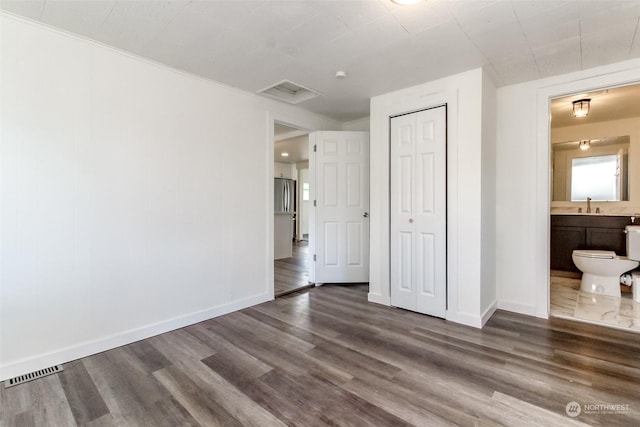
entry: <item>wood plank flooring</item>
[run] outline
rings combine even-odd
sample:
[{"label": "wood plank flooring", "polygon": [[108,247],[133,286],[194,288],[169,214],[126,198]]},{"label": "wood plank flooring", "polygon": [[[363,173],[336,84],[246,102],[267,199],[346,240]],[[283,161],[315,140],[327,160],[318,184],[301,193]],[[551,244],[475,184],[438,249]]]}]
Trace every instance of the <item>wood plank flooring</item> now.
[{"label": "wood plank flooring", "polygon": [[[0,387],[0,426],[372,426],[569,426],[574,425],[639,426],[640,418],[640,335],[561,319],[544,320],[498,311],[482,331],[407,311],[366,303],[367,286],[324,286],[282,297],[273,301],[66,364],[64,372],[7,389]],[[566,405],[574,400],[582,411],[574,419],[566,415]],[[608,413],[603,404],[619,405],[616,412]]]},{"label": "wood plank flooring", "polygon": [[289,258],[274,260],[274,295],[278,297],[310,287],[315,285],[309,284],[308,275],[308,256],[309,250],[308,241],[302,241],[293,243],[293,256]]}]

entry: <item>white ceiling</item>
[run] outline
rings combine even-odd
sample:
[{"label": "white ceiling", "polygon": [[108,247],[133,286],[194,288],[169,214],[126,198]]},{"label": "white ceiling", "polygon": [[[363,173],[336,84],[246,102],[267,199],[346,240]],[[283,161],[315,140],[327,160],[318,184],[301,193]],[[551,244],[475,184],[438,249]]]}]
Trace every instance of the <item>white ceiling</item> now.
[{"label": "white ceiling", "polygon": [[[640,56],[640,0],[426,0],[414,6],[399,6],[388,0],[209,0],[0,0],[0,8],[116,47],[170,66],[252,92],[286,79],[323,93],[321,97],[301,103],[301,107],[345,122],[369,115],[369,97],[477,67],[484,67],[498,86],[594,67]],[[346,79],[335,79],[338,69],[347,72]]]},{"label": "white ceiling", "polygon": [[276,122],[274,125],[274,140],[278,141],[303,135],[305,135],[308,133],[307,131],[281,124]]},{"label": "white ceiling", "polygon": [[[275,147],[274,160],[278,162],[287,163],[297,163],[297,162],[309,160],[309,152],[308,148],[309,140],[308,135],[300,136],[286,139],[275,142]],[[283,152],[289,153],[287,157],[282,156]]]},{"label": "white ceiling", "polygon": [[[285,163],[294,163],[309,160],[309,152],[308,148],[309,140],[307,131],[287,126],[279,123],[275,123],[274,128],[274,157],[275,161]],[[289,153],[287,157],[282,156],[283,152]]]}]

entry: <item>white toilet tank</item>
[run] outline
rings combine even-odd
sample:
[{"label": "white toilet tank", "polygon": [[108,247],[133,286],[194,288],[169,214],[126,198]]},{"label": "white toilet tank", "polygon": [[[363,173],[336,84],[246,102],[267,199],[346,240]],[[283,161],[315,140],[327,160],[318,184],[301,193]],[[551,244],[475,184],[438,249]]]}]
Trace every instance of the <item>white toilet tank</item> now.
[{"label": "white toilet tank", "polygon": [[626,243],[627,255],[628,259],[640,261],[640,226],[636,225],[631,226],[626,226],[625,229],[627,236]]}]

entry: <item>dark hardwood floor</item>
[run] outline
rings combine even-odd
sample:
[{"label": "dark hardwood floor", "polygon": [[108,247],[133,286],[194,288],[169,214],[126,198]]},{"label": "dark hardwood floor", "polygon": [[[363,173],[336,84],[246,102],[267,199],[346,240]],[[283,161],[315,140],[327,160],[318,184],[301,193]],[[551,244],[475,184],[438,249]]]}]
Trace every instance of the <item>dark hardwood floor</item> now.
[{"label": "dark hardwood floor", "polygon": [[293,243],[293,257],[274,261],[274,295],[278,297],[310,287],[308,276],[308,258],[309,248],[307,240]]},{"label": "dark hardwood floor", "polygon": [[[1,386],[1,426],[243,426],[325,426],[447,426],[568,426],[573,425],[640,426],[640,335],[558,319],[545,320],[498,311],[482,331],[407,311],[366,303],[367,286],[325,286],[281,297],[273,301],[66,364],[64,372],[7,389]],[[573,419],[566,415],[566,405],[573,401],[579,403],[582,412]],[[608,413],[602,404],[619,405],[616,413]]]}]

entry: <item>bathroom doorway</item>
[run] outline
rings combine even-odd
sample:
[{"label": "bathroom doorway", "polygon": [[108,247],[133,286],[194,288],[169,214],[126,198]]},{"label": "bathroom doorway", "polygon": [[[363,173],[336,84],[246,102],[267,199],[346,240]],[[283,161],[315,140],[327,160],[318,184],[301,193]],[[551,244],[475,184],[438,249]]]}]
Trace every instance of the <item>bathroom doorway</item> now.
[{"label": "bathroom doorway", "polygon": [[584,273],[575,265],[573,250],[592,250],[609,251],[617,256],[626,256],[624,226],[640,223],[640,130],[637,124],[640,120],[640,83],[557,97],[551,100],[550,143],[551,191],[550,216],[549,312],[551,316],[598,324],[616,328],[640,331],[640,301],[634,300],[632,287],[620,284],[620,297],[616,297],[617,288],[607,294],[581,290],[581,279]]}]

